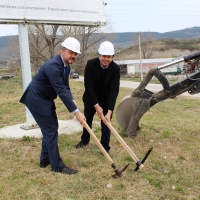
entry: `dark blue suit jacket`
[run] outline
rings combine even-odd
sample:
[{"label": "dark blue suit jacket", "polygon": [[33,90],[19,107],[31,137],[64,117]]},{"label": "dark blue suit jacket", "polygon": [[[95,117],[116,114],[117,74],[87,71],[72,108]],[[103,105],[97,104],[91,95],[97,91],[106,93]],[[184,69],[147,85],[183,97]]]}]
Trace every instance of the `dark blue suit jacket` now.
[{"label": "dark blue suit jacket", "polygon": [[68,76],[69,78],[69,74],[68,72],[67,77],[64,81],[64,64],[62,60],[60,55],[57,55],[50,60],[43,64],[34,78],[28,86],[19,102],[26,104],[25,105],[31,110],[32,110],[38,114],[45,116],[49,116],[51,113],[52,109],[55,109],[54,99],[56,99],[58,95],[65,105],[70,112],[72,112],[77,109],[76,105],[74,104],[72,95],[70,89]]}]

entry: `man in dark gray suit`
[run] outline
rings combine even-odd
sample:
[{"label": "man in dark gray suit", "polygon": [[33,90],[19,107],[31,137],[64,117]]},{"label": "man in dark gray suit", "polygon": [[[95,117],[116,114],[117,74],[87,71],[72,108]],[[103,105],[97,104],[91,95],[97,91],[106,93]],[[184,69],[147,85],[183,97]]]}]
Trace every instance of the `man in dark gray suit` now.
[{"label": "man in dark gray suit", "polygon": [[57,55],[42,65],[38,72],[27,88],[20,100],[20,102],[25,104],[30,111],[41,130],[43,136],[42,143],[42,147],[40,159],[40,167],[45,167],[50,164],[53,171],[62,173],[67,174],[74,174],[79,171],[69,168],[63,163],[59,153],[58,144],[57,146],[58,136],[58,122],[56,113],[56,109],[54,101],[58,95],[69,111],[73,113],[78,121],[84,126],[85,122],[85,117],[78,109],[71,93],[69,85],[69,76],[70,68],[69,64],[73,64],[76,59],[78,54],[80,54],[80,45],[79,41],[74,38],[70,37],[60,44],[62,47],[60,51],[60,55]]},{"label": "man in dark gray suit", "polygon": [[[101,132],[102,134],[101,139],[101,143],[104,148],[107,152],[110,150],[109,141],[110,143],[110,131],[103,121],[106,120],[110,122],[115,105],[117,96],[118,96],[120,83],[120,68],[113,60],[114,53],[115,53],[113,44],[107,41],[101,43],[99,49],[98,48],[99,57],[88,61],[86,65],[84,75],[84,79],[85,91],[83,95],[84,108],[84,112],[86,119],[88,125],[92,128],[92,123],[95,112],[98,115],[101,120]],[[81,141],[76,145],[75,144],[75,148],[81,148],[85,146],[89,143],[90,136],[87,130],[83,127],[83,133],[81,137]]]}]

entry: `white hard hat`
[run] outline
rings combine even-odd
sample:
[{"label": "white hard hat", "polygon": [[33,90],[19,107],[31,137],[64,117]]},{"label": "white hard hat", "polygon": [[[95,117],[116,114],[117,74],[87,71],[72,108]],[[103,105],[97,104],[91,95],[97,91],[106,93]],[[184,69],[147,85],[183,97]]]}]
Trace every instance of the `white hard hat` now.
[{"label": "white hard hat", "polygon": [[80,44],[78,40],[72,37],[69,37],[65,39],[61,44],[61,46],[62,46],[70,50],[79,54],[81,54],[80,49]]},{"label": "white hard hat", "polygon": [[101,43],[99,48],[98,51],[100,55],[114,55],[115,52],[114,47],[112,43],[108,41],[103,42]]}]

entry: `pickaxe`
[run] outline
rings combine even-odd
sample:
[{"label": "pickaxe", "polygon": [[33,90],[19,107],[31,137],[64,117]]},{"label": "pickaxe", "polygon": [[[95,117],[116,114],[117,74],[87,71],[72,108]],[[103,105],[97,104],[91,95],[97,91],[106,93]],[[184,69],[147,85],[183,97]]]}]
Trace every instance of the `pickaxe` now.
[{"label": "pickaxe", "polygon": [[153,148],[153,147],[150,148],[143,159],[142,160],[142,161],[139,160],[130,148],[121,137],[118,133],[113,127],[107,120],[103,120],[106,121],[106,124],[113,134],[124,148],[132,158],[136,164],[136,168],[133,170],[136,171],[139,169],[141,169],[145,166],[143,164],[148,157],[151,152]]},{"label": "pickaxe", "polygon": [[101,151],[108,161],[114,170],[115,172],[116,173],[111,176],[114,178],[120,177],[122,176],[122,172],[125,171],[129,164],[128,164],[121,170],[119,170],[119,169],[115,164],[109,155],[101,144],[96,136],[90,128],[86,122],[85,122],[84,126],[87,130],[89,133],[93,138]]}]

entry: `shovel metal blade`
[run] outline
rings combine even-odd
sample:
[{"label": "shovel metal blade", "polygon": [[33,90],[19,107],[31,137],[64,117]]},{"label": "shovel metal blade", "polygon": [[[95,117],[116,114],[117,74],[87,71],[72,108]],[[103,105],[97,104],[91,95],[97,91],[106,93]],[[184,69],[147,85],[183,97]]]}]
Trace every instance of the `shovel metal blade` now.
[{"label": "shovel metal blade", "polygon": [[139,128],[139,121],[144,114],[150,109],[150,100],[148,99],[137,97],[129,97],[125,99],[118,105],[118,106],[116,110],[116,116],[118,123],[128,136],[128,137],[133,138],[137,135],[137,131]]}]

